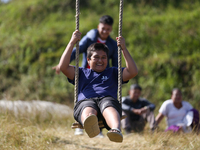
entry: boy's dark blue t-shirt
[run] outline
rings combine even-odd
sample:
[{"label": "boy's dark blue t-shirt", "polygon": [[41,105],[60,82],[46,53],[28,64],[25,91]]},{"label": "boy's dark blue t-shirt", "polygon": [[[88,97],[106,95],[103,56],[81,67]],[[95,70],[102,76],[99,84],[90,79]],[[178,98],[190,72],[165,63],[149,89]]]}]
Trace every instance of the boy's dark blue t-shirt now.
[{"label": "boy's dark blue t-shirt", "polygon": [[[96,72],[91,69],[84,68],[80,67],[79,70],[79,77],[78,96],[78,101],[88,98],[98,97],[111,96],[117,99],[118,81],[118,68],[115,67],[107,68],[102,72]],[[72,80],[68,79],[68,81],[74,85],[75,84],[75,80]],[[122,80],[122,83],[126,83],[129,81],[123,82]],[[123,70],[125,68],[122,68],[122,72]]]}]

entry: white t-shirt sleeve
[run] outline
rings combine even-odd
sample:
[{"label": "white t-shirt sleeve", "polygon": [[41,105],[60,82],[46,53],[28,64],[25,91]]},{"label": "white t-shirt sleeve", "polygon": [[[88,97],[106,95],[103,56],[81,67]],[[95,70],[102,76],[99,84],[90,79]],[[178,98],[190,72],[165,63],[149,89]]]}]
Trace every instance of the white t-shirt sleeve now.
[{"label": "white t-shirt sleeve", "polygon": [[189,102],[183,101],[183,105],[187,110],[188,111],[192,109],[193,107]]},{"label": "white t-shirt sleeve", "polygon": [[164,102],[163,103],[160,108],[159,110],[159,114],[160,113],[166,116],[168,112],[168,105],[170,104],[171,100],[167,100]]}]

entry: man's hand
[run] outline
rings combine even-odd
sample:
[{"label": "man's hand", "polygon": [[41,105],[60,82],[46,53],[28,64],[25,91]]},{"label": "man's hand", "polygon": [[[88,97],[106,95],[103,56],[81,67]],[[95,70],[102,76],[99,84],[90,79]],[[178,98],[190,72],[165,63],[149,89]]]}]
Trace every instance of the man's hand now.
[{"label": "man's hand", "polygon": [[56,74],[60,74],[60,69],[58,65],[51,68],[56,71]]},{"label": "man's hand", "polygon": [[144,106],[146,107],[141,108],[141,112],[142,114],[147,112],[148,108],[149,107]]},{"label": "man's hand", "polygon": [[148,108],[149,107],[144,106],[146,107],[144,107],[140,109],[133,109],[133,113],[134,113],[138,115],[142,115],[142,114],[147,112]]}]

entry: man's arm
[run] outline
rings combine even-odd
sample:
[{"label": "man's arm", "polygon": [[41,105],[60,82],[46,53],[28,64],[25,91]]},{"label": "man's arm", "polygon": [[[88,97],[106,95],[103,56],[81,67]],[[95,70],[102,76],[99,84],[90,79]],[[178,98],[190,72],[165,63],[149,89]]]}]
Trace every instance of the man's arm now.
[{"label": "man's arm", "polygon": [[112,61],[112,66],[114,67],[118,67],[118,54],[117,49],[119,48],[116,48],[116,50],[112,56],[111,60],[112,59],[111,63]]},{"label": "man's arm", "polygon": [[127,97],[122,97],[122,110],[125,111],[130,112],[135,114],[140,115],[145,111],[141,109],[136,109],[131,106],[131,101],[130,103],[131,100],[125,98]]},{"label": "man's arm", "polygon": [[[111,62],[113,63],[111,65],[114,67],[118,67],[118,49],[117,42],[110,38],[110,41],[112,42],[110,42],[112,49]],[[109,46],[109,52],[111,48]]]},{"label": "man's arm", "polygon": [[127,104],[128,100],[126,97],[122,97],[122,109],[123,111],[127,111],[132,112],[132,110],[131,106]]},{"label": "man's arm", "polygon": [[165,116],[161,113],[159,113],[156,117],[155,122],[156,120],[156,125],[158,125],[164,117]]},{"label": "man's arm", "polygon": [[62,55],[59,63],[59,67],[60,69],[69,79],[73,80],[75,75],[75,71],[74,66],[69,65],[70,61],[70,59],[73,48],[77,41],[81,39],[81,33],[77,30],[73,32],[71,39]]},{"label": "man's arm", "polygon": [[[87,46],[88,48],[87,41],[87,36],[85,35],[81,40],[79,43],[79,53],[81,54],[82,53],[86,53],[87,51]],[[76,47],[74,47],[70,58],[70,62],[74,60],[76,56]]]},{"label": "man's arm", "polygon": [[145,106],[151,110],[149,111],[153,111],[155,108],[155,104],[149,102],[148,100],[144,99],[141,101],[143,102],[143,106]]},{"label": "man's arm", "polygon": [[[87,44],[87,36],[84,36],[79,43],[79,53],[84,53],[85,52],[86,53],[88,45]],[[76,56],[76,47],[73,47],[72,53],[70,58],[70,62],[74,60]],[[56,71],[56,74],[60,74],[60,69],[59,64],[53,67],[51,68]]]}]

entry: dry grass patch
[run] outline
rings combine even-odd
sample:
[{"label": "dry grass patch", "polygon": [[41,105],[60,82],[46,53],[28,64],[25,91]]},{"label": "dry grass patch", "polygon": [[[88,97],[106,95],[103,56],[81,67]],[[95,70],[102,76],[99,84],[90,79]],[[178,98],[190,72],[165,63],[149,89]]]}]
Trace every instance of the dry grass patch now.
[{"label": "dry grass patch", "polygon": [[16,118],[11,115],[2,115],[1,113],[0,118],[1,119],[0,124],[1,128],[0,129],[0,149],[8,150],[12,149],[13,150],[73,150],[123,150],[158,150],[162,149],[167,150],[171,149],[195,150],[200,147],[200,139],[199,135],[193,133],[187,134],[174,134],[170,132],[166,133],[161,131],[156,132],[152,134],[146,130],[144,133],[133,133],[129,135],[124,135],[124,139],[123,143],[118,143],[110,142],[106,135],[107,130],[103,129],[104,138],[89,138],[85,133],[81,136],[74,136],[74,131],[70,127],[73,121],[72,117],[55,120],[47,120],[43,122],[39,122],[25,118]]}]

